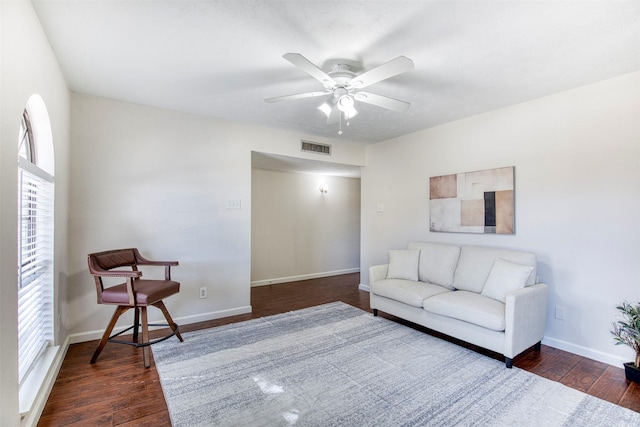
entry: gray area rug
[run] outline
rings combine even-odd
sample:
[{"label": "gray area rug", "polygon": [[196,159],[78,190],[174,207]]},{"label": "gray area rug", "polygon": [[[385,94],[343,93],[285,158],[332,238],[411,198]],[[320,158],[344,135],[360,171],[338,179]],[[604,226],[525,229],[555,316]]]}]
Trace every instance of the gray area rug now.
[{"label": "gray area rug", "polygon": [[640,414],[583,393],[517,368],[505,369],[504,363],[339,302],[264,318],[183,334],[184,344],[171,339],[154,345],[153,352],[173,425],[179,426],[556,426],[640,426]]}]

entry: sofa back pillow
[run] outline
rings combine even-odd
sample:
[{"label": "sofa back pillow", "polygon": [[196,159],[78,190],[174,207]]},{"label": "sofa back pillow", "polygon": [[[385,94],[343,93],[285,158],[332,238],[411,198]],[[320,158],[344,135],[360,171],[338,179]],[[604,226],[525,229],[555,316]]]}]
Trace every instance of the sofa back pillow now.
[{"label": "sofa back pillow", "polygon": [[535,284],[536,274],[536,255],[528,252],[506,249],[478,246],[462,246],[460,255],[454,277],[453,286],[457,289],[481,293],[485,283],[494,264],[497,258],[501,258],[507,261],[518,264],[533,267],[525,285],[530,285]]},{"label": "sofa back pillow", "polygon": [[420,253],[418,275],[420,281],[436,284],[450,289],[454,289],[453,285],[454,275],[460,253],[460,247],[453,245],[425,242],[410,242],[407,249],[419,249]]},{"label": "sofa back pillow", "polygon": [[387,279],[401,279],[418,281],[418,266],[420,250],[389,250],[389,263],[387,275]]},{"label": "sofa back pillow", "polygon": [[534,267],[514,263],[505,260],[501,258],[497,258],[494,263],[486,282],[482,290],[481,295],[506,303],[506,295],[512,292],[525,287],[525,283]]}]

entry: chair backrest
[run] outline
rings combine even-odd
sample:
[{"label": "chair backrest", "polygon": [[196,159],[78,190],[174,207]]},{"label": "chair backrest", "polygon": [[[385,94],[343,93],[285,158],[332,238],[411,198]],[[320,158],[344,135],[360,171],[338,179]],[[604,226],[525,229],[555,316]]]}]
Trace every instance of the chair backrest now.
[{"label": "chair backrest", "polygon": [[95,267],[98,267],[103,270],[109,270],[121,267],[132,267],[135,271],[137,262],[136,255],[136,250],[132,247],[127,249],[122,249],[112,250],[89,254],[89,268],[92,274],[99,272]]},{"label": "chair backrest", "polygon": [[[138,251],[134,248],[128,248],[126,249],[119,249],[93,253],[88,255],[88,265],[90,273],[94,276],[97,295],[97,304],[103,304],[102,292],[104,291],[103,277],[124,277],[127,282],[127,291],[129,295],[130,304],[134,305],[134,296],[131,282],[142,276],[137,267],[138,261]],[[109,271],[121,267],[131,267],[131,271],[126,272],[118,270],[114,271]]]}]

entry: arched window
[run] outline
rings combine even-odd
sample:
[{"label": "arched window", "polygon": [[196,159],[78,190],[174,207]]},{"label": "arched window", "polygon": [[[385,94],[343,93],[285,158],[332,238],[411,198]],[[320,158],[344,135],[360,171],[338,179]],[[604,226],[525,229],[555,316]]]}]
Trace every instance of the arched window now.
[{"label": "arched window", "polygon": [[53,146],[49,118],[42,99],[34,94],[28,101],[21,120],[18,143],[18,322],[19,382],[23,382],[32,367],[47,347],[53,344],[53,260],[54,246],[53,242],[54,208]]}]

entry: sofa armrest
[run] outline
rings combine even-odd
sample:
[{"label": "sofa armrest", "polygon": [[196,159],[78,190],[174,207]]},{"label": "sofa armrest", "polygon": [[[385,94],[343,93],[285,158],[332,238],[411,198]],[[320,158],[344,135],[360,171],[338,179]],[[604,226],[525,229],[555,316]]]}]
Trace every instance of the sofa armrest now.
[{"label": "sofa armrest", "polygon": [[382,280],[386,279],[388,270],[388,264],[372,266],[370,266],[369,284]]},{"label": "sofa armrest", "polygon": [[547,305],[548,285],[541,283],[523,288],[511,293],[506,296],[505,315],[506,324],[505,333],[505,350],[504,355],[509,358],[513,358],[518,354],[537,343],[544,337],[547,313]]}]

